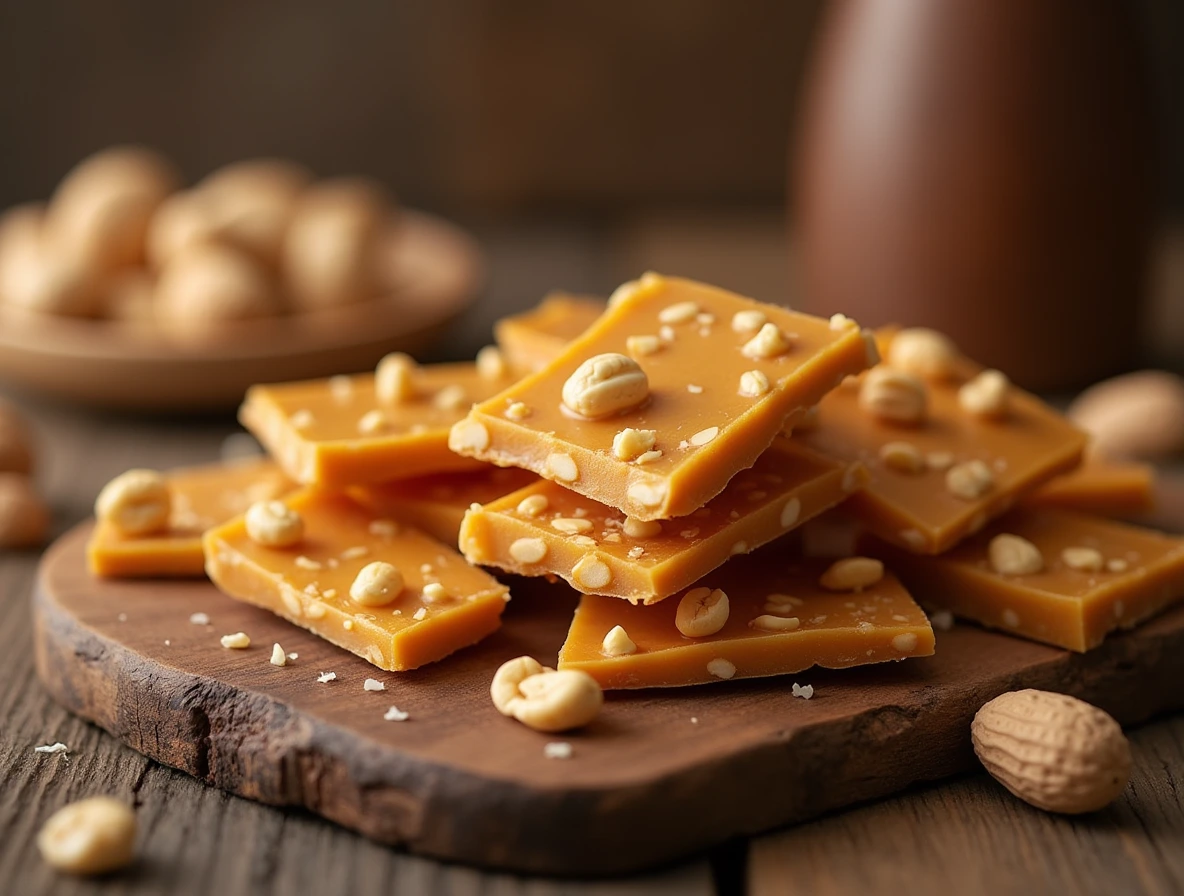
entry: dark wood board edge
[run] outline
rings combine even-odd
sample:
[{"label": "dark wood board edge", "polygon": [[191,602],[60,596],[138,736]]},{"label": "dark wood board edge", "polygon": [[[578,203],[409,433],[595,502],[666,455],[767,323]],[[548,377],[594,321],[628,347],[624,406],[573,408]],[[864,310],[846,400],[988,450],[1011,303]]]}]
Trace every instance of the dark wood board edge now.
[{"label": "dark wood board edge", "polygon": [[1039,687],[1082,695],[1130,725],[1184,705],[1184,689],[1160,684],[1184,680],[1184,624],[1161,618],[1086,655],[1059,654],[1010,674],[977,681],[959,692],[929,686],[915,707],[885,706],[844,720],[787,730],[782,738],[637,786],[602,790],[542,788],[481,778],[449,765],[426,763],[296,710],[264,693],[241,689],[150,660],[87,627],[57,604],[39,582],[33,605],[36,666],[42,682],[57,701],[149,757],[237,795],[278,806],[304,808],[376,840],[436,858],[527,873],[588,876],[626,873],[672,861],[739,835],[753,834],[971,768],[969,721],[983,701],[1017,687]]}]

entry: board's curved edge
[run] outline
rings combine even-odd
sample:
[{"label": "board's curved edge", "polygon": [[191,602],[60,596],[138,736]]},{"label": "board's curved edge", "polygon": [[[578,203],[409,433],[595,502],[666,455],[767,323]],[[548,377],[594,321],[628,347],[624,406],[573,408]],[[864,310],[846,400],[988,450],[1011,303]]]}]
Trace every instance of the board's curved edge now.
[{"label": "board's curved edge", "polygon": [[[852,717],[840,726],[795,727],[779,739],[639,785],[609,789],[556,789],[481,778],[451,766],[431,763],[352,734],[267,695],[153,661],[86,625],[53,598],[44,581],[46,568],[60,553],[81,550],[85,525],[61,538],[44,557],[32,603],[37,674],[55,700],[145,755],[239,796],[278,806],[303,808],[376,840],[427,856],[505,870],[556,875],[599,876],[631,872],[673,861],[736,836],[753,834],[841,807],[886,796],[913,783],[948,776],[972,766],[968,722],[981,703],[1012,687],[1041,687],[1081,694],[1131,725],[1184,704],[1184,689],[1145,686],[1149,676],[1168,683],[1184,678],[1184,608],[1082,656],[1052,651],[1009,676],[983,681],[957,695],[931,687],[917,707],[884,706]],[[844,780],[834,783],[836,738],[846,746]]]}]

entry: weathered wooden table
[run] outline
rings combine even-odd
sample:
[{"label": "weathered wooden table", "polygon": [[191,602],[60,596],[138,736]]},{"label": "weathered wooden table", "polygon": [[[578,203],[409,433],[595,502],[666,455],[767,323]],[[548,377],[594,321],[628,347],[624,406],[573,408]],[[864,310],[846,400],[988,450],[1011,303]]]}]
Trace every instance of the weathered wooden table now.
[{"label": "weathered wooden table", "polygon": [[[1059,892],[1164,894],[1184,892],[1184,720],[1177,715],[1132,731],[1136,771],[1121,800],[1101,813],[1078,820],[1049,816],[1015,800],[984,774],[965,777],[725,848],[682,866],[627,880],[584,882],[527,879],[435,863],[377,845],[311,816],[277,810],[227,795],[145,759],[50,701],[33,673],[29,599],[38,555],[31,553],[0,554],[0,793],[0,893],[279,894],[379,893],[542,894],[764,894],[897,892],[978,894]],[[787,277],[776,223],[743,219],[710,242],[711,252],[680,223],[626,233],[545,230],[487,234],[494,266],[487,298],[460,326],[441,354],[465,357],[486,339],[492,318],[527,305],[554,286],[601,292],[645,266],[703,276],[762,296],[783,296]],[[222,439],[236,428],[229,417],[200,420],[141,420],[100,415],[21,398],[45,444],[42,480],[55,508],[55,533],[88,516],[95,493],[108,478],[133,465],[164,467],[215,459]],[[62,878],[42,864],[32,842],[42,821],[61,804],[95,793],[106,793],[135,802],[141,826],[138,863],[128,872],[96,883]],[[59,741],[69,744],[70,756],[37,754],[34,746]]]}]

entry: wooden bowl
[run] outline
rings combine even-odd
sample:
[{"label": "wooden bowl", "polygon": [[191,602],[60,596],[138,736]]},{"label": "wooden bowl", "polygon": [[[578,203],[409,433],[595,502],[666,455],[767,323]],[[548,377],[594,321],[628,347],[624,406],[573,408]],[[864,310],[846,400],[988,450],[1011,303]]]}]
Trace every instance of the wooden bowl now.
[{"label": "wooden bowl", "polygon": [[179,343],[141,324],[38,315],[0,306],[0,378],[18,387],[87,406],[147,412],[166,412],[225,409],[237,405],[249,385],[361,371],[373,367],[385,353],[398,350],[414,354],[428,346],[474,299],[484,277],[484,260],[475,240],[456,226],[425,213],[404,210],[383,251],[383,267],[390,272],[391,290],[379,298],[346,306],[297,313],[282,317],[237,322],[221,331],[216,342]]}]

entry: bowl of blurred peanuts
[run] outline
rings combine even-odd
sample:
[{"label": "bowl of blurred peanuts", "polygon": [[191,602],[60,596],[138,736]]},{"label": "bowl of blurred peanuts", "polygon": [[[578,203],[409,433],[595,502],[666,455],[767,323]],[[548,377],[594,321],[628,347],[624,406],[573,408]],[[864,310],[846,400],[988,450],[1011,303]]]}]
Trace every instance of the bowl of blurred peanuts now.
[{"label": "bowl of blurred peanuts", "polygon": [[112,147],[82,161],[64,177],[47,202],[19,205],[0,214],[0,377],[17,387],[92,406],[162,412],[227,408],[237,403],[250,383],[317,377],[369,368],[387,351],[422,351],[473,300],[483,280],[484,263],[476,242],[461,229],[435,216],[402,208],[382,185],[363,177],[316,178],[301,165],[282,159],[254,159],[229,164],[187,188],[170,160],[143,146]]}]

